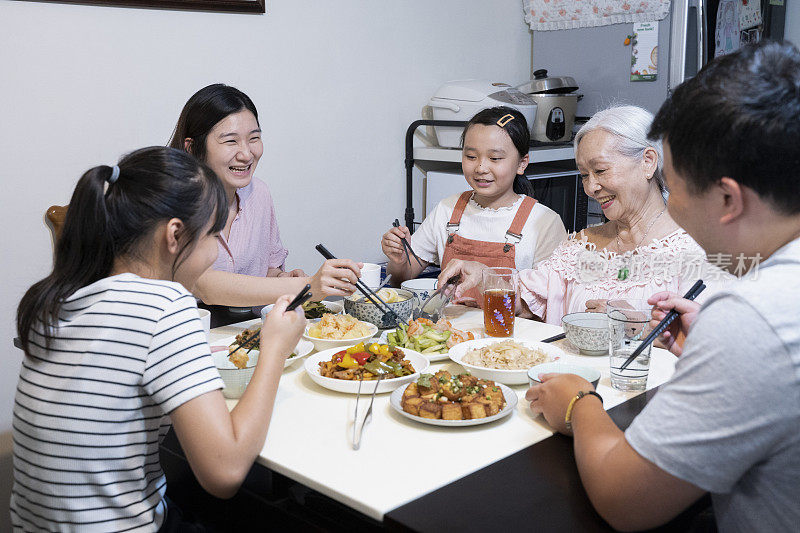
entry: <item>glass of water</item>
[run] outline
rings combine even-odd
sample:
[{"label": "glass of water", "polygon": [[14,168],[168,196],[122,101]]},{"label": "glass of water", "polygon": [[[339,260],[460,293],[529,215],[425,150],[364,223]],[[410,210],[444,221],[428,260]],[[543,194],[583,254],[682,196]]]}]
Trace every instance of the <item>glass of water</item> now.
[{"label": "glass of water", "polygon": [[647,346],[625,369],[621,370],[622,365],[648,335],[652,329],[649,325],[651,319],[652,307],[646,300],[626,299],[608,300],[606,311],[609,322],[609,334],[610,373],[612,388],[623,391],[645,391],[646,387],[650,363],[651,345]]}]

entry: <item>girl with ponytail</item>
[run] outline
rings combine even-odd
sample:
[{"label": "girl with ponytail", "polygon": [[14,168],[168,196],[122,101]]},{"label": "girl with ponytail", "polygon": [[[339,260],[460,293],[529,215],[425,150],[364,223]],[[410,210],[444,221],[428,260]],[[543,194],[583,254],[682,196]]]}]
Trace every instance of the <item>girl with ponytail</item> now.
[{"label": "girl with ponytail", "polygon": [[184,151],[155,146],[130,153],[114,166],[97,166],[81,176],[71,199],[62,233],[57,243],[53,271],[27,291],[18,307],[17,328],[25,352],[14,407],[14,483],[11,500],[11,518],[15,530],[87,529],[157,531],[161,528],[179,530],[179,512],[167,512],[165,477],[159,465],[159,442],[172,423],[194,473],[203,487],[218,497],[230,497],[238,488],[264,443],[284,360],[292,352],[306,322],[300,312],[285,312],[290,297],[281,297],[263,325],[261,352],[252,380],[235,409],[229,413],[221,392],[223,385],[214,364],[192,294],[187,289],[217,259],[217,236],[227,220],[226,191],[214,172]]},{"label": "girl with ponytail", "polygon": [[[427,264],[435,263],[444,268],[451,259],[475,260],[490,266],[500,266],[520,269],[529,268],[550,255],[557,245],[568,236],[559,215],[532,198],[532,188],[524,173],[529,161],[530,134],[525,118],[520,112],[512,108],[500,106],[480,111],[468,123],[462,135],[462,170],[471,190],[446,198],[440,202],[412,236],[405,226],[392,229],[382,236],[382,248],[389,261],[387,270],[395,284],[418,276]],[[409,237],[413,250],[424,260],[422,265],[406,262],[401,240]]]}]

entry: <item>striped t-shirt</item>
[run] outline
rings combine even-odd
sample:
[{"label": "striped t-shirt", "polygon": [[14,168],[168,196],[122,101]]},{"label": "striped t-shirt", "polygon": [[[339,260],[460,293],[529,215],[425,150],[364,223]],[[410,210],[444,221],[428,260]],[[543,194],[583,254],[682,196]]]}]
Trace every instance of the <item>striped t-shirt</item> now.
[{"label": "striped t-shirt", "polygon": [[187,401],[224,386],[214,365],[193,296],[179,283],[147,279],[128,273],[102,279],[76,292],[64,303],[49,351],[44,349],[41,323],[31,332],[29,353],[24,357],[13,410],[14,482],[10,506],[14,530],[157,531],[166,516],[166,480],[159,463],[159,444],[170,426],[169,413]]}]

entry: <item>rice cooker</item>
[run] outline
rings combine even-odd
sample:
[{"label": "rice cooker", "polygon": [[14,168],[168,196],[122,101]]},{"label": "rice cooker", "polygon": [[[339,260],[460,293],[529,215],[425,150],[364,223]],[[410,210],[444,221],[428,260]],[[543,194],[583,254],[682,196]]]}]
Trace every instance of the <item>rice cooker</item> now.
[{"label": "rice cooker", "polygon": [[[435,120],[445,120],[468,121],[478,112],[484,109],[499,106],[505,106],[513,108],[521,112],[525,118],[530,129],[537,114],[537,104],[532,98],[506,83],[493,82],[486,80],[460,80],[447,82],[439,88],[429,102]],[[441,147],[460,148],[463,128],[459,127],[447,127],[435,126],[435,132]]]},{"label": "rice cooker", "polygon": [[542,142],[562,142],[571,140],[578,101],[582,95],[573,93],[579,89],[573,77],[548,77],[546,69],[534,70],[534,79],[516,88],[523,92],[538,104],[538,109],[531,133],[532,139]]}]

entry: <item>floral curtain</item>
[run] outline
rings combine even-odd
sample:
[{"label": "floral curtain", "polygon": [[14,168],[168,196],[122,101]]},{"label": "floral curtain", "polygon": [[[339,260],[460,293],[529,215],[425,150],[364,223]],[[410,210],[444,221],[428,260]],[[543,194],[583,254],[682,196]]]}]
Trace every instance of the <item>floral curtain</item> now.
[{"label": "floral curtain", "polygon": [[568,29],[625,23],[655,21],[663,19],[669,13],[670,5],[670,0],[523,0],[526,21],[534,31]]}]

